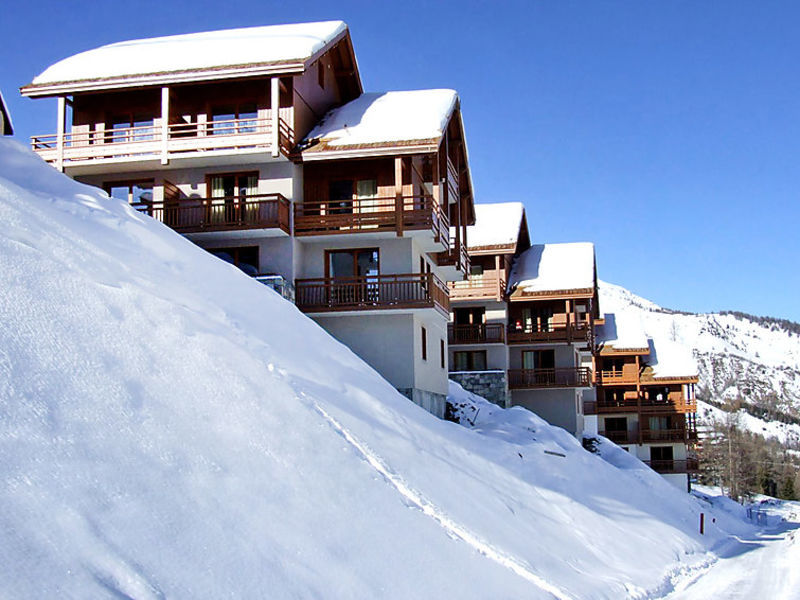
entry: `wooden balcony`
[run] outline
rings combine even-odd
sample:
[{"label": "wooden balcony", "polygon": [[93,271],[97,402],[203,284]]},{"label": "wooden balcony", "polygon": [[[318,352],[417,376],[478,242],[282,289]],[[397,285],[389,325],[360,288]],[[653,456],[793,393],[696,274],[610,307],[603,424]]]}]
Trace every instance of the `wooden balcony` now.
[{"label": "wooden balcony", "polygon": [[449,251],[441,252],[436,254],[436,262],[438,266],[451,266],[464,273],[469,273],[470,261],[465,243],[457,243],[456,239],[451,237],[449,241]]},{"label": "wooden balcony", "polygon": [[196,153],[208,153],[246,149],[257,149],[277,155],[278,150],[288,155],[294,144],[292,129],[283,119],[278,119],[278,131],[274,132],[272,119],[249,118],[197,123],[173,123],[164,129],[158,124],[144,126],[86,131],[77,131],[31,137],[31,148],[46,161],[67,167],[86,164],[90,161],[168,160]]},{"label": "wooden balcony", "polygon": [[467,344],[505,343],[505,328],[503,324],[489,324],[461,325],[448,324],[448,343],[452,345]]},{"label": "wooden balcony", "polygon": [[340,201],[323,200],[319,201],[306,201],[295,205],[295,235],[300,236],[341,234],[369,232],[416,230],[431,230],[436,241],[442,240],[445,244],[449,244],[449,220],[442,208],[430,195],[419,196],[387,197]]},{"label": "wooden balcony", "polygon": [[634,364],[634,368],[630,370],[600,370],[596,372],[596,383],[599,385],[617,385],[624,384],[637,385],[639,378],[639,374]]},{"label": "wooden balcony", "polygon": [[692,439],[696,439],[696,433],[686,428],[681,428],[677,429],[647,430],[642,430],[642,443],[656,443],[660,442],[669,443],[685,443]]},{"label": "wooden balcony", "polygon": [[693,402],[653,401],[641,400],[641,403],[634,398],[616,401],[602,400],[596,401],[596,408],[597,412],[602,414],[619,413],[657,413],[661,414],[680,413],[692,413],[696,411],[696,404]]},{"label": "wooden balcony", "polygon": [[486,300],[492,299],[501,300],[504,296],[506,287],[506,283],[503,271],[490,270],[480,275],[470,275],[468,279],[464,281],[458,281],[449,283],[451,301]]},{"label": "wooden balcony", "polygon": [[367,277],[303,279],[296,280],[296,304],[302,311],[310,313],[365,310],[434,308],[449,318],[449,299],[446,286],[432,273],[422,274],[381,275]]},{"label": "wooden balcony", "polygon": [[606,431],[599,431],[598,434],[617,444],[639,444],[639,437],[637,431],[604,430]]},{"label": "wooden balcony", "polygon": [[674,474],[695,473],[699,471],[699,463],[697,459],[693,458],[676,460],[658,460],[642,461],[655,471],[662,474]]},{"label": "wooden balcony", "polygon": [[514,389],[562,388],[591,387],[591,369],[583,367],[567,368],[521,369],[509,370],[509,388]]},{"label": "wooden balcony", "polygon": [[509,324],[508,328],[507,337],[509,344],[554,343],[588,342],[591,338],[591,333],[590,328],[587,323],[580,323],[546,329],[534,327],[519,327],[514,324]]},{"label": "wooden balcony", "polygon": [[290,202],[280,194],[264,194],[244,197],[192,198],[137,204],[134,208],[164,223],[176,231],[182,233],[190,233],[258,229],[279,229],[288,234],[290,233]]}]

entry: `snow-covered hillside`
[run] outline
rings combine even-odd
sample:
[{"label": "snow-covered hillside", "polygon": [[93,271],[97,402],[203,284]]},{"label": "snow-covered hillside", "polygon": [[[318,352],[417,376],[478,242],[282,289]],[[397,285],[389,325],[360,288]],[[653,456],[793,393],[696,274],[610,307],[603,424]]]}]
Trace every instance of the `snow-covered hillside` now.
[{"label": "snow-covered hillside", "polygon": [[[759,413],[759,407],[770,403],[774,414],[756,418],[749,414],[742,414],[742,423],[755,432],[785,440],[800,440],[800,381],[800,334],[774,322],[759,322],[753,318],[741,315],[711,313],[705,314],[681,313],[665,309],[618,286],[601,281],[600,290],[600,309],[607,313],[624,312],[637,314],[644,329],[654,340],[657,348],[659,341],[676,342],[692,349],[700,370],[699,399],[717,403],[742,398],[750,407],[752,412]],[[714,407],[700,401],[698,409],[701,416],[716,415]],[[787,416],[788,424],[777,419],[777,412]]]},{"label": "snow-covered hillside", "polygon": [[[642,598],[671,589],[675,575],[714,559],[707,551],[731,527],[722,514],[703,537],[696,532],[700,506],[636,462],[618,467],[582,449],[576,440],[520,409],[503,412],[493,436],[436,419],[409,402],[363,362],[278,295],[154,221],[98,191],[66,179],[14,141],[0,140],[0,562],[0,598],[104,597],[159,598]],[[503,440],[512,420],[521,434]]]}]

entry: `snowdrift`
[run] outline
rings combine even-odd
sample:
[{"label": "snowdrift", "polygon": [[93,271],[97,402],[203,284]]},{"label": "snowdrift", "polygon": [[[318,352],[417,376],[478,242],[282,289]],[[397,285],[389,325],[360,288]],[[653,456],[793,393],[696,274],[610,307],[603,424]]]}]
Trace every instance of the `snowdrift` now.
[{"label": "snowdrift", "polygon": [[0,597],[501,598],[642,598],[664,587],[675,572],[707,557],[704,550],[721,535],[714,529],[703,539],[696,532],[698,505],[648,471],[617,468],[580,448],[576,441],[521,409],[506,411],[479,431],[437,420],[406,400],[362,361],[278,295],[154,221],[94,189],[72,182],[13,141],[0,140],[0,529]]}]

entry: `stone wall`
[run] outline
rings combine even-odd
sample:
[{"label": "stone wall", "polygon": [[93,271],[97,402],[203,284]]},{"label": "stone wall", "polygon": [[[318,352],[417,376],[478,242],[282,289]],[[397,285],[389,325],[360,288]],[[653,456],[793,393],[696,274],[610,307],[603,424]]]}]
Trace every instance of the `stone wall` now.
[{"label": "stone wall", "polygon": [[505,408],[510,405],[510,396],[507,384],[507,376],[505,371],[498,370],[496,371],[472,371],[450,372],[448,377],[459,384],[466,390],[480,396],[493,403]]}]

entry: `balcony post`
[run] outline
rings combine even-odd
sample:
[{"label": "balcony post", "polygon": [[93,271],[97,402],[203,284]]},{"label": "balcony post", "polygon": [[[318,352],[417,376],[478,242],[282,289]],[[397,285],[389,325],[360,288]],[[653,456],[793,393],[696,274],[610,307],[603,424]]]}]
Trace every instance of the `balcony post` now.
[{"label": "balcony post", "polygon": [[280,95],[279,78],[273,76],[270,80],[271,121],[271,135],[272,155],[275,159],[279,156],[280,148],[279,112],[280,104]]},{"label": "balcony post", "polygon": [[500,255],[496,253],[495,258],[496,284],[496,295],[497,301],[501,301],[502,299],[503,290],[501,288],[500,259]]},{"label": "balcony post", "polygon": [[395,213],[396,233],[397,237],[403,237],[403,159],[400,157],[395,157]]},{"label": "balcony post", "polygon": [[60,95],[57,99],[57,137],[56,141],[57,151],[56,166],[59,171],[64,172],[64,142],[66,118],[66,98]]},{"label": "balcony post", "polygon": [[169,113],[170,89],[167,85],[161,88],[161,165],[167,165],[169,161],[168,154],[169,124]]}]

